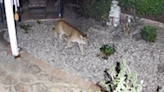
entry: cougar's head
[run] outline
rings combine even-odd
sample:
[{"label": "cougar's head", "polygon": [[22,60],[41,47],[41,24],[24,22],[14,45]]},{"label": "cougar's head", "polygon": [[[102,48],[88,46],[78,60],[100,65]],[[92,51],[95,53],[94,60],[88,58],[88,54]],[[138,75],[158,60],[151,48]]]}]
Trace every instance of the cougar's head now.
[{"label": "cougar's head", "polygon": [[88,42],[88,38],[86,34],[82,34],[84,35],[80,35],[81,43],[82,44],[87,44]]}]

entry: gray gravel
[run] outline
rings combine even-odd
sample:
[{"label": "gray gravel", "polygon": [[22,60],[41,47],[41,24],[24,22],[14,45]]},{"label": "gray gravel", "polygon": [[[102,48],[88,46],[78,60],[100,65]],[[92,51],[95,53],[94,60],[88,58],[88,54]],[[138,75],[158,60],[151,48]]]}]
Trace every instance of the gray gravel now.
[{"label": "gray gravel", "polygon": [[[26,32],[18,26],[17,28],[18,32],[17,31],[18,37],[18,45],[24,48],[31,54],[43,60],[49,62],[53,66],[63,69],[73,74],[76,74],[81,77],[96,83],[100,81],[104,78],[103,74],[105,69],[111,66],[116,64],[116,62],[121,62],[124,57],[132,72],[138,72],[139,76],[139,80],[144,80],[145,85],[144,92],[155,92],[157,85],[161,86],[164,82],[164,77],[162,73],[157,73],[158,69],[157,68],[159,63],[164,63],[164,44],[160,42],[162,39],[161,30],[159,30],[159,35],[157,41],[154,43],[149,43],[142,40],[136,41],[131,37],[136,33],[140,31],[139,30],[143,25],[134,30],[128,37],[124,37],[122,33],[120,28],[117,29],[100,27],[102,26],[100,24],[90,19],[86,19],[81,17],[76,19],[76,15],[72,12],[68,12],[68,9],[66,9],[65,16],[65,20],[71,24],[89,35],[89,44],[85,46],[84,53],[85,51],[85,56],[81,56],[78,46],[75,42],[72,48],[65,49],[66,42],[54,37],[52,28],[55,26],[56,21],[42,21],[41,24],[37,24],[36,21],[30,22],[23,22],[32,26],[28,31],[28,33],[24,33]],[[96,56],[100,51],[99,48],[105,44],[114,44],[116,47],[116,52],[106,60],[104,60]],[[122,39],[113,40],[113,36],[120,35]],[[6,31],[4,36],[8,41],[8,36]]]}]

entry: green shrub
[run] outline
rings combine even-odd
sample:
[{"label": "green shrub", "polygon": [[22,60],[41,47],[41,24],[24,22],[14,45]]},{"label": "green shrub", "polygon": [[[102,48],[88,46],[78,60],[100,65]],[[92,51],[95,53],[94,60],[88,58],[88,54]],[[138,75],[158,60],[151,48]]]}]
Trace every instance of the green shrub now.
[{"label": "green shrub", "polygon": [[113,54],[114,54],[115,50],[116,51],[114,47],[115,46],[111,46],[107,44],[105,45],[103,45],[100,49],[104,54],[109,56]]},{"label": "green shrub", "polygon": [[150,26],[144,26],[141,30],[141,34],[142,38],[146,41],[155,42],[157,35],[157,31],[155,30],[158,30],[154,27]]},{"label": "green shrub", "polygon": [[88,18],[92,18],[99,21],[100,20],[102,19],[105,20],[104,16],[107,16],[110,10],[111,2],[111,0],[83,0],[81,4],[82,11],[81,9],[82,16],[83,15]]},{"label": "green shrub", "polygon": [[134,10],[136,14],[137,13],[143,15],[152,15],[158,18],[159,18],[159,17],[163,12],[164,14],[164,0],[119,0],[121,7],[125,9],[129,9],[130,8]]}]

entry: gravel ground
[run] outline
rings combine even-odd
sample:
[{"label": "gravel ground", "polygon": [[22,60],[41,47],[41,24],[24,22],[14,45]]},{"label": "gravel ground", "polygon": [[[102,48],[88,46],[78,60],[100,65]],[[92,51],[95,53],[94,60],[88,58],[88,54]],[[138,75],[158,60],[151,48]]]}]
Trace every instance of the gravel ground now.
[{"label": "gravel ground", "polygon": [[[105,69],[111,66],[116,64],[116,62],[121,62],[124,57],[132,72],[138,72],[139,76],[139,80],[144,80],[145,85],[144,92],[155,92],[158,85],[161,86],[164,82],[164,73],[158,73],[158,64],[164,63],[164,45],[162,42],[164,36],[163,34],[162,28],[158,28],[158,40],[154,43],[149,43],[142,40],[136,41],[131,37],[135,34],[139,32],[139,29],[144,25],[139,26],[127,37],[123,36],[120,28],[117,29],[101,27],[100,23],[94,21],[90,19],[86,19],[82,17],[78,18],[75,13],[71,12],[69,8],[65,8],[65,14],[64,19],[77,28],[88,34],[89,38],[88,41],[90,42],[85,47],[84,51],[86,56],[81,56],[80,51],[77,44],[75,42],[73,47],[66,49],[66,42],[54,37],[52,28],[55,26],[56,21],[43,21],[38,25],[36,21],[28,22],[24,22],[24,24],[28,24],[32,26],[28,31],[28,33],[24,33],[26,32],[18,26],[17,28],[18,32],[17,31],[18,37],[18,45],[26,49],[30,53],[35,56],[45,61],[49,62],[53,66],[63,69],[73,74],[76,74],[81,77],[96,83],[100,81],[104,78],[103,74]],[[116,52],[106,60],[103,60],[95,55],[99,53],[99,48],[105,44],[114,44],[116,47]],[[4,38],[8,40],[8,36],[6,31]],[[118,34],[121,37],[117,37]]]}]

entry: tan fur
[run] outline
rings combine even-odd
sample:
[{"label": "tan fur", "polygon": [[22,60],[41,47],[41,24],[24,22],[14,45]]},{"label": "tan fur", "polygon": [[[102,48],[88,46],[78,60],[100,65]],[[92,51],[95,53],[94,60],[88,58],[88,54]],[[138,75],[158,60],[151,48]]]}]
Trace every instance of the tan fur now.
[{"label": "tan fur", "polygon": [[67,47],[65,48],[71,47],[71,42],[77,42],[78,44],[82,55],[84,55],[83,49],[83,45],[86,44],[87,44],[87,35],[77,29],[63,20],[59,20],[57,23],[56,28],[55,26],[54,33],[54,34],[56,38],[59,33],[59,38],[62,39],[64,39],[62,37],[64,34],[68,36],[67,41]]}]

